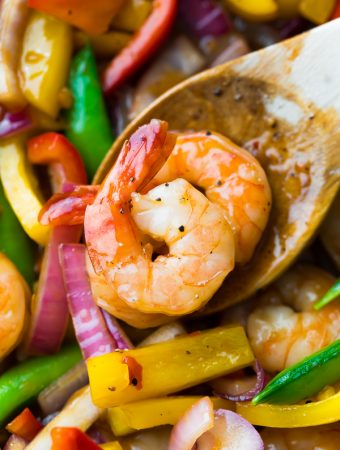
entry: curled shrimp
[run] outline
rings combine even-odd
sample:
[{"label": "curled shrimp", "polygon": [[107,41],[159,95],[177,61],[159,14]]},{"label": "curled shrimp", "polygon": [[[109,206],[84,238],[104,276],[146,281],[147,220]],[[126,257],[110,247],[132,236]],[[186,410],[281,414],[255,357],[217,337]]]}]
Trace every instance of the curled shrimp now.
[{"label": "curled shrimp", "polygon": [[239,147],[227,138],[217,133],[213,133],[209,132],[195,132],[179,135],[174,149],[166,163],[152,181],[150,187],[182,177],[202,190],[210,201],[221,206],[226,218],[232,229],[235,241],[235,259],[237,263],[245,263],[250,260],[265,228],[268,220],[271,204],[271,192],[266,175],[259,163],[250,153]]},{"label": "curled shrimp", "polygon": [[[86,208],[84,225],[86,242],[90,258],[97,274],[102,273],[119,298],[129,306],[143,313],[178,315],[187,314],[198,309],[208,301],[220,286],[224,279],[234,266],[234,240],[232,231],[220,206],[213,203],[183,178],[159,185],[145,194],[140,193],[157,173],[173,149],[175,137],[167,132],[167,124],[153,119],[149,125],[140,128],[125,144],[115,165],[107,177],[99,191],[93,204]],[[153,261],[153,254],[156,247],[160,253]]]},{"label": "curled shrimp", "polygon": [[247,326],[247,331],[254,354],[265,369],[271,372],[280,371],[335,341],[340,335],[340,299],[335,300],[319,311],[314,310],[313,305],[334,283],[333,277],[321,269],[308,264],[301,264],[292,268],[273,284],[255,298],[257,306],[248,317]]},{"label": "curled shrimp", "polygon": [[260,433],[265,445],[264,449],[277,450],[305,450],[309,449],[328,450],[336,450],[339,448],[340,430],[340,424],[334,423],[332,424],[314,427],[285,429],[265,428]]},{"label": "curled shrimp", "polygon": [[25,328],[27,316],[27,306],[29,301],[30,293],[28,286],[23,278],[18,271],[13,263],[2,253],[0,253],[0,361],[18,345],[22,337]]}]

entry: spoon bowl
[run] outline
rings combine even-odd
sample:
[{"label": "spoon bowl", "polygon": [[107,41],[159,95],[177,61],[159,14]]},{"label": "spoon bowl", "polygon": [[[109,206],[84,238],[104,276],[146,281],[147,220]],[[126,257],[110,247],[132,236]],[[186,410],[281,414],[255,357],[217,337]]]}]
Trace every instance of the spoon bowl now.
[{"label": "spoon bowl", "polygon": [[340,181],[340,63],[340,19],[294,38],[201,73],[187,80],[164,94],[131,123],[117,139],[96,174],[95,182],[101,182],[112,166],[123,143],[138,127],[154,118],[168,121],[170,129],[182,131],[189,130],[213,130],[225,135],[257,157],[267,174],[273,194],[273,205],[269,222],[258,247],[250,262],[243,266],[239,266],[228,276],[220,289],[201,312],[205,314],[212,313],[247,298],[272,281],[291,264],[314,235],[335,195]]}]

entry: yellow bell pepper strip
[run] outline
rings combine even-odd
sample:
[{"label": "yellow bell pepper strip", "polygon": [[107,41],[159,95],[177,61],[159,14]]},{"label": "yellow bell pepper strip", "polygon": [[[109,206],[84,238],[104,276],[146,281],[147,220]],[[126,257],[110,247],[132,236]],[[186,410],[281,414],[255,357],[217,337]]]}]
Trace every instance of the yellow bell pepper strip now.
[{"label": "yellow bell pepper strip", "polygon": [[26,156],[23,144],[20,140],[14,139],[3,143],[0,148],[0,176],[6,196],[13,210],[22,226],[30,238],[40,245],[46,245],[50,232],[50,228],[42,225],[38,222],[38,216],[43,204],[38,191],[38,184]]},{"label": "yellow bell pepper strip", "polygon": [[149,0],[126,0],[120,11],[114,19],[112,23],[112,27],[119,30],[126,31],[134,32],[138,30],[142,25],[145,21],[149,15],[152,9],[152,2]]},{"label": "yellow bell pepper strip", "polygon": [[323,297],[314,304],[314,309],[319,310],[325,306],[332,301],[339,297],[340,297],[340,278],[338,278],[334,284],[326,293]]},{"label": "yellow bell pepper strip", "polygon": [[340,391],[333,395],[323,400],[309,403],[302,405],[276,405],[266,404],[254,405],[250,402],[236,403],[236,412],[254,425],[278,428],[292,428],[314,426],[336,422],[340,420]]},{"label": "yellow bell pepper strip", "polygon": [[289,19],[296,17],[298,15],[298,11],[300,0],[275,0],[278,5],[279,10],[278,14],[280,18]]},{"label": "yellow bell pepper strip", "polygon": [[304,399],[309,398],[322,390],[325,386],[333,384],[340,380],[340,339],[333,343],[281,372],[271,380],[263,390],[252,399],[253,404],[265,403],[286,404],[295,403]]},{"label": "yellow bell pepper strip", "polygon": [[59,96],[62,89],[66,84],[69,68],[72,49],[72,36],[71,27],[67,24],[37,11],[32,10],[29,17],[27,27],[24,35],[23,46],[20,60],[19,71],[20,84],[23,92],[28,101],[37,108],[54,118],[57,116],[61,105]]},{"label": "yellow bell pepper strip", "polygon": [[30,7],[51,15],[65,22],[75,26],[85,31],[91,35],[102,34],[107,30],[114,16],[116,15],[124,1],[125,0],[40,0],[27,0]]},{"label": "yellow bell pepper strip", "polygon": [[121,51],[128,44],[131,39],[132,35],[129,33],[121,31],[111,31],[107,33],[101,35],[95,36],[90,37],[83,32],[79,31],[75,31],[73,35],[75,47],[80,48],[84,46],[88,43],[89,39],[95,55],[102,57],[112,57]]},{"label": "yellow bell pepper strip", "polygon": [[222,327],[190,335],[179,337],[170,341],[130,350],[113,352],[105,355],[91,358],[87,360],[91,391],[94,404],[100,407],[111,407],[135,401],[162,396],[205,382],[216,377],[224,375],[249,365],[255,360],[242,326],[234,327]]},{"label": "yellow bell pepper strip", "polygon": [[[108,409],[108,420],[115,436],[121,436],[132,433],[136,431],[163,425],[175,425],[184,413],[188,409],[197,401],[202,397],[196,396],[176,396],[172,397],[166,397],[141,401],[142,402],[131,403]],[[222,409],[235,410],[235,403],[215,397],[210,397],[215,409]]]},{"label": "yellow bell pepper strip", "polygon": [[299,12],[302,16],[316,24],[321,24],[325,22],[330,19],[336,3],[336,0],[322,0],[321,2],[318,0],[301,0],[299,6]]},{"label": "yellow bell pepper strip", "polygon": [[227,5],[230,9],[230,10],[239,15],[243,18],[249,21],[265,21],[275,19],[278,15],[279,8],[277,2],[274,0],[225,0]]},{"label": "yellow bell pepper strip", "polygon": [[102,87],[105,94],[108,94],[120,86],[144,64],[147,60],[159,47],[169,32],[176,15],[177,5],[177,0],[153,0],[153,7],[151,13],[143,24],[133,37],[128,46],[123,49],[111,62],[104,72],[102,80]]},{"label": "yellow bell pepper strip", "polygon": [[21,109],[26,105],[27,101],[21,91],[17,74],[17,70],[19,59],[20,49],[25,28],[28,13],[27,0],[2,0],[0,8],[0,100],[0,104],[10,111],[16,111]]},{"label": "yellow bell pepper strip", "polygon": [[120,442],[114,441],[112,442],[110,442],[99,445],[100,448],[104,450],[123,450],[123,449],[119,443]]}]

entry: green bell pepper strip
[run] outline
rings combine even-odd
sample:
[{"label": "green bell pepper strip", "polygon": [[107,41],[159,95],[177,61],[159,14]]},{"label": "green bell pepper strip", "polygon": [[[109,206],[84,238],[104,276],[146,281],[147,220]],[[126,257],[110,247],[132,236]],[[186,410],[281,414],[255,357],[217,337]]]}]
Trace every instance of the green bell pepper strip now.
[{"label": "green bell pepper strip", "polygon": [[4,425],[9,417],[13,414],[22,406],[33,400],[42,390],[62,375],[81,360],[81,352],[77,346],[70,346],[61,350],[59,353],[49,356],[38,357],[30,359],[10,369],[0,376],[0,428]]},{"label": "green bell pepper strip", "polygon": [[15,264],[19,271],[29,284],[32,285],[34,278],[35,252],[35,245],[25,232],[13,211],[5,195],[2,184],[0,181],[0,251],[2,252]]},{"label": "green bell pepper strip", "polygon": [[340,278],[338,279],[337,279],[333,286],[329,289],[323,297],[314,304],[314,309],[319,310],[338,297],[340,297]]},{"label": "green bell pepper strip", "polygon": [[72,107],[68,110],[66,115],[68,124],[66,135],[79,151],[85,164],[89,177],[92,178],[100,163],[112,144],[114,140],[111,127],[103,98],[97,71],[96,63],[91,46],[88,43],[75,57],[72,62],[69,81],[69,85],[73,95],[74,102]]},{"label": "green bell pepper strip", "polygon": [[295,403],[312,396],[318,392],[327,385],[333,384],[340,380],[340,339],[296,364],[284,370],[271,380],[268,384],[258,395],[253,398],[252,403],[256,405],[260,403],[283,404],[288,404]]}]

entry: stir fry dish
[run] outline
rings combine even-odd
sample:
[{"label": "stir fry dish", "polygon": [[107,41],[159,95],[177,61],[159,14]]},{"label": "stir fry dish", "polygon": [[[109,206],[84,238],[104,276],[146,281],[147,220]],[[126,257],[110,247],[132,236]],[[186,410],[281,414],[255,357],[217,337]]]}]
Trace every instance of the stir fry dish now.
[{"label": "stir fry dish", "polygon": [[[289,49],[289,59],[299,61],[298,36],[316,34],[323,27],[340,27],[340,0],[285,0],[1,0],[0,5],[0,448],[7,450],[334,450],[340,447],[340,229],[339,157],[327,170],[321,143],[312,159],[310,149],[321,135],[320,129],[335,117],[306,113],[302,129],[293,129],[294,117],[285,116],[285,107],[297,101],[289,87],[273,101],[273,85],[237,75],[237,69],[251,60],[260,64],[268,47]],[[327,183],[327,191],[321,204],[317,199]],[[270,107],[266,110],[261,102],[265,96]],[[297,105],[290,114],[300,115]]]}]

